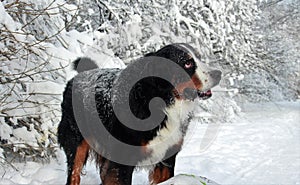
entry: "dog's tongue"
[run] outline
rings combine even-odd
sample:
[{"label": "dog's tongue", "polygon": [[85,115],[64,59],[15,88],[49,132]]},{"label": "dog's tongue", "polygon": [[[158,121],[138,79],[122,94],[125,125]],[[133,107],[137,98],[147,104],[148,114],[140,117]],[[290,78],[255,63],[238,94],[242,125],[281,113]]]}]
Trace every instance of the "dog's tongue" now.
[{"label": "dog's tongue", "polygon": [[205,92],[205,96],[211,96],[212,94],[211,90],[209,90]]},{"label": "dog's tongue", "polygon": [[200,91],[198,92],[198,96],[200,99],[204,99],[204,100],[209,98],[213,95],[212,94],[211,90],[209,90],[204,92]]}]

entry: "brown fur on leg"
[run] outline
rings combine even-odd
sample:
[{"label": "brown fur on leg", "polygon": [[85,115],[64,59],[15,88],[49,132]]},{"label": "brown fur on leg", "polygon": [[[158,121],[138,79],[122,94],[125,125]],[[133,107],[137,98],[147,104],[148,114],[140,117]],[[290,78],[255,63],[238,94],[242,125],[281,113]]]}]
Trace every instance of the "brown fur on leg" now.
[{"label": "brown fur on leg", "polygon": [[85,163],[88,156],[89,151],[90,147],[86,140],[83,140],[82,142],[77,148],[75,157],[72,169],[71,180],[70,185],[79,185],[80,183],[80,175],[82,168]]},{"label": "brown fur on leg", "polygon": [[149,180],[151,185],[154,185],[167,180],[172,176],[172,172],[170,172],[170,170],[167,166],[163,166],[159,165],[160,166],[156,166],[152,172],[151,172],[149,176]]},{"label": "brown fur on leg", "polygon": [[105,177],[103,178],[102,179],[102,183],[105,185],[121,185],[121,183],[119,177],[119,169],[110,169],[109,172],[107,172]]},{"label": "brown fur on leg", "polygon": [[103,185],[131,185],[132,178],[132,174],[134,169],[134,166],[128,166],[116,163],[105,159],[101,164],[100,175],[102,182]]},{"label": "brown fur on leg", "polygon": [[[154,185],[159,183],[165,181],[174,176],[174,170],[176,158],[176,154],[165,160],[164,161],[157,164],[156,165],[154,169],[150,172],[149,177],[149,181],[151,185]],[[177,147],[181,147],[178,145],[174,146]],[[169,150],[169,152],[171,151],[173,150]]]}]

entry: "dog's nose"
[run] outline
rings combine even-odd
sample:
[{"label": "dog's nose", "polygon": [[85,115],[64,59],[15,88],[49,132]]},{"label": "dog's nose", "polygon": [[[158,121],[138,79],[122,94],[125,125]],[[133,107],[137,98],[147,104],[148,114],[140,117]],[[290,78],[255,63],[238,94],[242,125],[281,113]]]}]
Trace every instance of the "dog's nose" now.
[{"label": "dog's nose", "polygon": [[218,83],[221,79],[222,72],[218,70],[213,70],[209,72],[209,74],[213,80],[217,82]]}]

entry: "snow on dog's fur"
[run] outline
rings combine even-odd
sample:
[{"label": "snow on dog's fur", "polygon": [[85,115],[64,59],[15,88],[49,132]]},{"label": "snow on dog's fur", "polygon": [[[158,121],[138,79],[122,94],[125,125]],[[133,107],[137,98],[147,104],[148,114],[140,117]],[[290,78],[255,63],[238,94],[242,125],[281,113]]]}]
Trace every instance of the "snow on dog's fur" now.
[{"label": "snow on dog's fur", "polygon": [[[166,106],[162,111],[165,117],[157,127],[147,131],[140,131],[131,129],[124,126],[116,117],[111,104],[111,91],[112,85],[122,70],[120,69],[95,69],[95,65],[93,61],[84,57],[85,67],[80,68],[80,58],[74,62],[74,66],[79,73],[75,78],[80,79],[81,84],[77,90],[82,94],[76,101],[81,103],[84,108],[89,103],[84,95],[88,89],[95,88],[95,96],[97,112],[86,111],[86,117],[94,116],[97,113],[105,127],[111,135],[121,141],[130,145],[141,146],[141,151],[135,155],[143,157],[133,165],[126,165],[117,163],[109,160],[95,151],[96,161],[100,169],[100,173],[102,184],[106,185],[113,184],[127,185],[131,184],[133,171],[135,166],[141,166],[155,163],[149,175],[149,180],[152,185],[166,180],[174,176],[174,170],[176,154],[179,152],[193,111],[194,100],[197,98],[204,100],[212,96],[210,89],[219,83],[221,76],[221,72],[217,70],[212,70],[202,64],[200,57],[191,46],[184,44],[172,44],[164,47],[156,52],[150,53],[141,58],[140,63],[147,57],[161,57],[169,60],[177,64],[188,74],[190,78],[184,80],[176,76],[177,72],[172,74],[176,82],[175,86],[160,78],[155,77],[151,77],[140,80],[131,90],[129,98],[130,108],[133,114],[140,119],[145,119],[151,115],[148,105],[151,99],[155,97],[159,97],[164,100]],[[68,166],[68,173],[67,184],[80,184],[80,172],[88,157],[90,152],[93,150],[89,144],[88,140],[83,137],[78,127],[72,107],[72,90],[74,79],[71,79],[68,83],[63,96],[62,111],[62,118],[58,128],[58,141],[66,153]],[[119,151],[116,147],[113,151]],[[168,156],[172,150],[172,155]],[[168,68],[162,70],[168,71]]]}]

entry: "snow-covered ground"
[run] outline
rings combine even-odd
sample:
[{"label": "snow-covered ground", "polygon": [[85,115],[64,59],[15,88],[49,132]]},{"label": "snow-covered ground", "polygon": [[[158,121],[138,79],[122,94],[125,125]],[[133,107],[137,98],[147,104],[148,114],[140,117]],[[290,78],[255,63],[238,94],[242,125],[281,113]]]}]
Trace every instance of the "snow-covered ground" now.
[{"label": "snow-covered ground", "polygon": [[[193,174],[197,176],[204,176],[221,184],[300,184],[300,101],[296,102],[271,103],[259,104],[248,104],[242,107],[243,115],[237,119],[232,123],[225,123],[220,126],[216,125],[212,128],[218,129],[218,135],[208,148],[200,148],[207,125],[194,123],[193,132],[192,136],[188,141],[177,159],[176,170],[176,174]],[[19,170],[17,171],[8,166],[0,169],[0,184],[64,184],[66,177],[66,166],[64,162],[64,154],[59,152],[60,156],[58,160],[53,160],[48,164],[41,164],[33,162],[21,163],[12,163]],[[82,184],[100,184],[98,172],[90,161],[85,168],[82,180]],[[147,184],[147,175],[146,171],[137,171],[134,175],[134,184]]]}]

